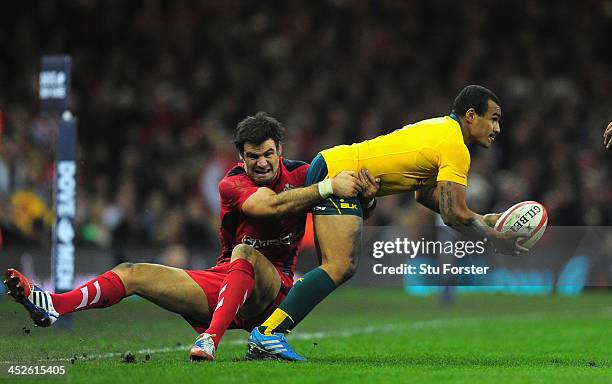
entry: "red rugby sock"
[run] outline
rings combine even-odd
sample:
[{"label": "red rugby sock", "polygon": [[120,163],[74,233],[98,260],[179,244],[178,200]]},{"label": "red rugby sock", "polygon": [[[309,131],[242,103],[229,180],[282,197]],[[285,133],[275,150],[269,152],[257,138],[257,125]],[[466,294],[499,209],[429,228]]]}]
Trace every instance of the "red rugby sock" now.
[{"label": "red rugby sock", "polygon": [[214,336],[212,337],[216,347],[240,308],[251,294],[255,283],[253,266],[250,262],[244,259],[238,259],[230,263],[229,271],[222,283],[222,287],[220,291],[217,306],[212,316],[210,324],[208,328],[205,332]]},{"label": "red rugby sock", "polygon": [[61,294],[51,294],[53,305],[56,311],[61,315],[72,312],[85,309],[109,307],[119,302],[125,295],[125,289],[123,283],[117,274],[110,270],[87,283],[69,292]]}]

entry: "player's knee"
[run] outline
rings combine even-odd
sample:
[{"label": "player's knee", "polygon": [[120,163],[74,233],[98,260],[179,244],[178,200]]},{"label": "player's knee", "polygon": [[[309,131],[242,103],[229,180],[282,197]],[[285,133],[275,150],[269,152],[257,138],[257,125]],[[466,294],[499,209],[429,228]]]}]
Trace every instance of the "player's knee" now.
[{"label": "player's knee", "polygon": [[347,281],[354,276],[357,270],[357,262],[352,260],[349,263],[343,266],[343,270],[341,271],[340,282],[341,283],[343,283]]},{"label": "player's knee", "polygon": [[111,270],[120,276],[121,278],[123,274],[128,274],[134,266],[134,263],[125,262],[120,264],[119,264]]},{"label": "player's knee", "polygon": [[133,288],[133,280],[132,276],[134,275],[133,271],[137,268],[137,264],[125,262],[118,265],[111,270],[118,275],[122,282],[126,290],[126,294],[130,295]]},{"label": "player's knee", "polygon": [[325,268],[328,273],[333,281],[338,285],[342,284],[348,280],[353,277],[357,270],[357,258],[350,258],[345,260],[337,260],[326,265],[325,264]]},{"label": "player's knee", "polygon": [[343,278],[343,282],[348,280],[354,276],[357,270],[358,266],[359,256],[361,252],[361,248],[360,246],[356,246],[351,253],[347,264]]},{"label": "player's knee", "polygon": [[239,259],[244,259],[248,261],[255,266],[258,256],[258,252],[251,246],[246,244],[238,244],[233,248],[231,257],[231,261]]}]

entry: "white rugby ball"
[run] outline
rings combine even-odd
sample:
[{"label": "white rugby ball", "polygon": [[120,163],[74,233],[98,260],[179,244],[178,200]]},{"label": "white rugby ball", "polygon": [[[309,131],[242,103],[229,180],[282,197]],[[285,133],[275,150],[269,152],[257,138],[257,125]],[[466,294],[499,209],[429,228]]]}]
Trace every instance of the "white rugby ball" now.
[{"label": "white rugby ball", "polygon": [[494,229],[503,233],[509,231],[513,231],[525,236],[527,238],[519,240],[519,244],[529,249],[535,245],[544,234],[547,224],[547,213],[545,208],[540,203],[533,201],[523,201],[512,206],[502,214],[495,225]]}]

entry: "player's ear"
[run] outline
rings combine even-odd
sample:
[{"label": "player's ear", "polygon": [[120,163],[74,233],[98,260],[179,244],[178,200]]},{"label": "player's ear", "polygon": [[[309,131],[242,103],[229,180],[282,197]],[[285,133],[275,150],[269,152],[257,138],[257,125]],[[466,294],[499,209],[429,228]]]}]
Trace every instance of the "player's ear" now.
[{"label": "player's ear", "polygon": [[283,148],[281,143],[278,143],[277,153],[279,157],[282,153],[282,150]]},{"label": "player's ear", "polygon": [[478,115],[475,110],[474,108],[469,108],[466,112],[465,114],[465,118],[468,123],[473,123]]}]

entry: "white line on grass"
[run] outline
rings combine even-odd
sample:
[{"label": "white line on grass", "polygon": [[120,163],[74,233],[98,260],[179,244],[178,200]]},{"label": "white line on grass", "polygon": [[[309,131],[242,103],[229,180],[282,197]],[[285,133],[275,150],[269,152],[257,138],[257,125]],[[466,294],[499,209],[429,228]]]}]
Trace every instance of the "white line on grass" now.
[{"label": "white line on grass", "polygon": [[[347,338],[356,335],[391,332],[439,328],[449,326],[472,325],[486,321],[506,321],[519,319],[526,320],[544,320],[550,318],[551,314],[544,312],[535,312],[523,314],[470,318],[442,319],[428,320],[397,324],[386,324],[340,330],[295,333],[290,336],[291,340],[314,340],[328,338]],[[109,353],[88,355],[85,357],[75,355],[76,357],[59,358],[39,359],[30,362],[68,362],[73,359],[78,360],[88,360],[105,359],[123,356],[127,352],[113,352]],[[175,347],[151,348],[141,349],[131,353],[138,354],[151,354],[187,351],[191,346],[177,346]],[[567,315],[573,316],[586,313],[583,311],[579,312],[573,311],[567,311],[555,313],[554,316]],[[241,340],[231,340],[223,343],[227,345],[246,345],[246,339]],[[609,316],[612,312],[612,307],[609,307],[595,313]],[[2,365],[18,364],[21,362],[5,361],[0,361]]]},{"label": "white line on grass", "polygon": [[[336,337],[345,338],[360,334],[368,334],[384,332],[391,332],[400,330],[413,329],[435,328],[443,326],[459,325],[481,321],[485,319],[471,318],[463,319],[437,320],[420,321],[409,324],[386,324],[380,325],[346,329],[342,330],[307,332],[292,334],[291,340],[311,340]],[[187,351],[191,346],[177,346],[175,347],[151,348],[141,349],[130,353],[141,354],[150,354]],[[76,360],[87,360],[104,359],[123,356],[126,352],[111,352],[113,353],[96,354],[88,355],[85,357],[75,355]],[[75,358],[75,357],[69,357],[67,358],[59,358],[39,359],[32,362],[68,362]],[[223,343],[227,345],[246,345],[246,338],[242,340],[231,340]],[[14,364],[17,362],[3,361],[0,364]]]}]

